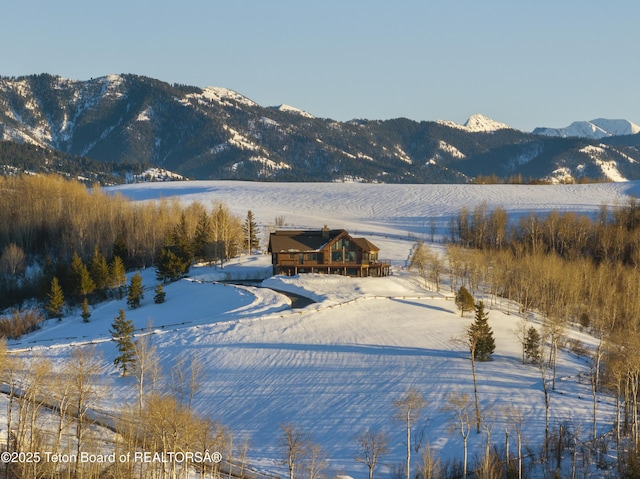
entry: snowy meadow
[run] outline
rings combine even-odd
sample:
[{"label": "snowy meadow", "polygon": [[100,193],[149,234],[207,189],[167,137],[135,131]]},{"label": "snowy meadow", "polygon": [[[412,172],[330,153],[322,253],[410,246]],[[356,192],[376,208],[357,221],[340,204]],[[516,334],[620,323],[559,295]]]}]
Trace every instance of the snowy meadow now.
[{"label": "snowy meadow", "polygon": [[[461,208],[486,203],[488,209],[503,207],[513,219],[531,212],[542,213],[555,210],[595,214],[602,205],[617,205],[640,192],[640,182],[577,185],[431,185],[305,184],[199,181],[130,185],[108,189],[139,202],[175,197],[185,203],[197,201],[207,206],[218,200],[242,218],[250,209],[265,233],[278,217],[290,228],[343,228],[355,236],[365,236],[380,248],[380,257],[391,262],[393,275],[383,278],[351,278],[321,275],[270,277],[270,256],[262,255],[243,256],[228,263],[223,269],[207,266],[192,267],[189,277],[166,286],[166,303],[154,304],[151,291],[156,283],[154,269],[140,271],[148,291],[140,308],[126,312],[141,335],[150,330],[163,369],[168,370],[180,354],[194,358],[203,366],[201,380],[192,402],[197,413],[225,424],[234,433],[235,443],[248,442],[248,463],[260,472],[285,475],[286,471],[278,441],[282,434],[280,425],[289,423],[307,434],[328,453],[326,475],[345,474],[361,479],[367,477],[367,468],[353,459],[361,452],[353,437],[363,430],[387,430],[391,439],[389,452],[380,460],[380,471],[392,471],[404,462],[406,453],[404,424],[394,421],[393,401],[412,386],[420,391],[428,403],[417,425],[422,452],[428,443],[441,460],[461,459],[463,447],[460,433],[451,429],[453,414],[445,409],[452,395],[474,394],[469,351],[457,341],[471,321],[471,314],[461,317],[446,281],[438,293],[406,266],[416,241],[423,240],[442,255],[450,222]],[[493,432],[493,442],[504,444],[515,414],[523,415],[523,443],[534,450],[544,443],[545,405],[540,369],[521,361],[522,348],[514,332],[522,319],[515,305],[487,298],[490,325],[495,333],[496,348],[492,362],[476,363],[480,407]],[[92,343],[110,364],[117,353],[109,331],[113,318],[127,305],[124,299],[96,304],[89,323],[83,323],[79,312],[59,322],[48,321],[42,329],[9,344],[9,348],[61,361],[68,357],[74,345]],[[559,355],[556,390],[550,395],[551,426],[562,424],[590,438],[593,411],[588,359],[563,348]],[[114,365],[103,373],[108,389],[97,408],[114,412],[124,401],[136,402],[136,391],[131,378],[122,378]],[[615,420],[615,399],[601,396],[597,412],[598,432],[606,433]],[[593,349],[598,343],[594,338],[574,327],[566,335]],[[486,433],[469,435],[470,457],[484,450]],[[316,301],[301,309],[292,309],[290,299],[281,292],[296,293]],[[267,278],[258,286],[234,286],[217,281]],[[541,317],[526,313],[526,324],[540,328]],[[259,237],[266,250],[266,233]]]}]

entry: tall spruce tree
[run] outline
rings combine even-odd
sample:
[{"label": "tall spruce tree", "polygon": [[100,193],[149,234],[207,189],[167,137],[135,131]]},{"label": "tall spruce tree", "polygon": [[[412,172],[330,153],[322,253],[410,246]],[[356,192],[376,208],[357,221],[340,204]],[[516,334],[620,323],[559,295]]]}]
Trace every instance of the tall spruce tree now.
[{"label": "tall spruce tree", "polygon": [[121,369],[123,377],[127,375],[128,370],[132,368],[135,362],[135,345],[133,339],[134,325],[131,320],[126,319],[124,309],[120,309],[118,316],[114,318],[110,332],[117,343],[118,355],[114,360],[114,364]]},{"label": "tall spruce tree", "polygon": [[120,290],[126,283],[126,270],[124,264],[122,260],[119,256],[114,256],[109,266],[109,277],[108,284],[109,288],[116,289]]},{"label": "tall spruce tree", "polygon": [[468,327],[467,332],[470,344],[474,344],[473,354],[475,359],[479,361],[488,361],[495,350],[495,342],[492,330],[488,323],[488,314],[484,308],[484,304],[481,300],[475,307],[475,313],[474,322]]},{"label": "tall spruce tree", "polygon": [[51,282],[50,287],[50,291],[48,294],[49,301],[48,302],[46,308],[49,313],[51,317],[54,317],[61,321],[65,301],[63,291],[59,283],[58,279],[54,276]]},{"label": "tall spruce tree", "polygon": [[541,337],[539,333],[535,327],[532,326],[527,330],[527,334],[524,341],[524,353],[527,359],[528,359],[534,364],[538,364],[540,361],[542,356],[541,345]]},{"label": "tall spruce tree", "polygon": [[253,251],[259,248],[258,227],[252,212],[250,209],[247,213],[246,218],[242,226],[243,231],[244,243],[244,248],[247,248],[249,255]]},{"label": "tall spruce tree", "polygon": [[85,297],[90,294],[95,290],[96,286],[91,276],[87,267],[77,253],[74,253],[70,267],[70,287],[73,294],[78,296]]},{"label": "tall spruce tree", "polygon": [[104,256],[97,245],[96,245],[90,261],[89,272],[97,290],[103,290],[108,286],[110,273],[108,264]]},{"label": "tall spruce tree", "polygon": [[488,324],[488,313],[485,312],[483,303],[481,300],[475,307],[475,317],[474,321],[467,329],[467,342],[471,356],[472,373],[473,379],[475,405],[476,427],[477,433],[480,433],[481,421],[482,421],[478,396],[476,369],[475,365],[476,361],[488,361],[495,349],[495,342],[493,338],[493,333]]},{"label": "tall spruce tree", "polygon": [[182,213],[178,225],[174,228],[170,237],[170,244],[175,254],[185,263],[190,266],[190,265],[193,260],[193,248],[192,241],[189,235],[189,230],[185,213]]},{"label": "tall spruce tree", "polygon": [[139,272],[135,272],[137,273],[131,277],[130,284],[128,288],[128,292],[127,303],[131,309],[135,309],[139,307],[141,302],[144,297],[144,291],[142,281],[142,277]]},{"label": "tall spruce tree", "polygon": [[203,211],[199,216],[194,235],[193,242],[193,252],[195,258],[201,261],[211,261],[211,244],[212,238],[211,223],[211,219],[207,212]]}]

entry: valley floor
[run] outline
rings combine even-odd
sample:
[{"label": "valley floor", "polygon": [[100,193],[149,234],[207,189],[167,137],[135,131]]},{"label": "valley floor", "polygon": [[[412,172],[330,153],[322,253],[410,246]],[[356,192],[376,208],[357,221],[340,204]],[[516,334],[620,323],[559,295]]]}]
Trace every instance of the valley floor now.
[{"label": "valley floor", "polygon": [[[195,357],[203,367],[202,383],[192,402],[198,413],[226,424],[235,434],[234,442],[249,441],[249,461],[260,470],[284,474],[283,455],[277,444],[282,423],[291,423],[324,447],[330,460],[327,475],[338,473],[365,479],[367,469],[353,458],[359,452],[353,436],[364,429],[386,429],[391,433],[392,449],[380,462],[385,470],[404,461],[404,427],[393,420],[393,401],[410,387],[417,387],[429,403],[423,414],[424,438],[444,460],[462,457],[462,441],[458,432],[450,432],[451,414],[443,411],[451,394],[473,394],[470,353],[454,339],[462,335],[472,317],[461,318],[446,284],[440,293],[429,291],[405,266],[415,240],[435,235],[434,248],[442,250],[438,241],[447,236],[447,226],[462,205],[472,208],[484,200],[489,207],[502,206],[515,215],[559,209],[592,214],[603,204],[614,205],[640,189],[639,183],[553,186],[531,186],[268,184],[233,182],[188,182],[173,184],[134,185],[113,189],[140,201],[175,195],[185,202],[200,201],[209,207],[215,199],[226,203],[233,213],[243,216],[250,208],[263,227],[282,215],[290,227],[320,228],[324,224],[370,238],[381,250],[380,257],[393,262],[393,275],[385,278],[348,278],[318,275],[268,278],[261,288],[215,284],[211,281],[231,278],[210,267],[193,267],[188,278],[166,286],[166,304],[154,305],[155,270],[142,271],[147,294],[140,309],[128,310],[124,299],[95,305],[89,323],[83,323],[78,310],[58,323],[50,320],[43,329],[9,345],[11,349],[59,362],[68,357],[73,347],[88,344],[104,357],[102,409],[115,411],[124,403],[137,401],[134,378],[122,378],[112,363],[117,353],[108,330],[121,307],[135,324],[139,335],[150,329],[165,374],[180,355]],[[545,405],[540,369],[521,363],[521,349],[514,332],[521,318],[507,304],[496,303],[489,310],[489,322],[495,334],[497,347],[492,361],[478,364],[478,390],[482,412],[493,426],[494,443],[502,444],[510,422],[507,407],[523,415],[523,442],[536,449],[544,440]],[[551,427],[564,424],[588,441],[593,420],[588,360],[563,349],[559,357],[556,389],[551,395]],[[268,277],[270,256],[250,256],[224,268],[236,278]],[[601,395],[598,405],[598,433],[603,433],[614,424],[615,401]],[[268,288],[290,291],[310,297],[317,302],[301,310],[291,310],[289,298]],[[469,440],[471,453],[482,451],[486,435],[472,433]],[[595,340],[574,328],[566,334],[592,348]],[[528,324],[539,327],[539,318],[530,315]]]},{"label": "valley floor", "polygon": [[[443,411],[450,394],[474,394],[468,349],[456,342],[472,319],[460,316],[450,295],[427,291],[413,274],[400,271],[388,278],[350,278],[322,275],[269,278],[263,285],[308,296],[318,301],[302,310],[289,310],[287,298],[268,289],[200,283],[217,273],[209,268],[194,268],[190,278],[166,286],[167,302],[159,306],[146,298],[141,308],[125,312],[140,330],[151,324],[153,342],[166,372],[180,354],[195,358],[203,368],[202,382],[192,404],[199,413],[225,424],[235,433],[236,441],[249,440],[249,461],[263,471],[283,473],[282,454],[276,445],[281,433],[280,425],[289,423],[306,432],[329,453],[331,471],[364,478],[365,469],[352,458],[359,452],[353,436],[364,429],[387,429],[392,435],[392,448],[383,463],[400,464],[404,458],[403,426],[393,421],[393,400],[412,386],[421,391],[429,403],[423,415],[425,439],[444,460],[462,455],[460,434],[450,431],[451,413]],[[524,416],[524,442],[531,447],[541,446],[544,436],[544,398],[539,368],[521,364],[521,349],[514,333],[519,317],[496,305],[489,313],[497,344],[493,361],[477,364],[480,407],[493,426],[495,438],[511,427],[506,409],[513,408]],[[127,308],[124,300],[102,304],[94,310],[89,324],[82,323],[80,316],[66,318],[60,323],[52,322],[11,349],[29,348],[29,354],[47,356],[55,361],[67,358],[73,345],[92,343],[110,364],[116,356],[115,343],[109,340],[108,328],[119,308]],[[551,398],[552,425],[561,424],[584,431],[584,440],[589,438],[592,404],[586,359],[562,351],[559,363],[557,387]],[[115,412],[123,402],[137,400],[133,378],[121,378],[112,365],[105,372],[105,395],[98,408]],[[604,431],[613,424],[615,402],[603,397],[598,405],[599,431]],[[246,271],[268,265],[269,256],[244,259]],[[482,451],[485,434],[470,436],[471,451]],[[593,347],[593,339],[574,330],[570,335]],[[144,272],[145,284],[152,284],[153,270]]]}]

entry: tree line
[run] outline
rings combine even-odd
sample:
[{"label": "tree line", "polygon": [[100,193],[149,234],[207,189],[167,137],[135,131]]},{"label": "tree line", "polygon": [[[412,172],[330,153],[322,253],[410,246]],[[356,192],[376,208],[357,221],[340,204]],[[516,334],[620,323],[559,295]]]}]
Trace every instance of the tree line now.
[{"label": "tree line", "polygon": [[6,140],[0,142],[0,175],[7,176],[17,173],[43,174],[56,173],[77,179],[86,184],[97,182],[104,185],[109,184],[124,184],[127,174],[140,174],[152,165],[147,164],[106,161],[99,161],[29,144],[23,144]]},{"label": "tree line", "polygon": [[[628,471],[638,463],[640,447],[640,320],[640,203],[633,197],[625,203],[611,207],[603,206],[593,215],[554,211],[545,215],[526,214],[512,220],[502,208],[489,209],[485,203],[472,209],[464,208],[449,223],[446,261],[424,244],[415,246],[412,263],[433,289],[440,289],[442,277],[448,275],[450,289],[458,294],[464,288],[509,312],[513,305],[522,313],[538,312],[543,320],[541,331],[533,332],[525,319],[518,327],[518,336],[523,346],[523,355],[540,366],[548,419],[552,391],[555,387],[556,361],[559,349],[566,348],[588,360],[593,405],[592,444],[593,451],[605,446],[599,438],[602,430],[610,430],[617,450],[620,470]],[[616,398],[616,420],[611,424],[597,424],[597,408],[603,391]],[[599,340],[596,348],[592,351],[566,335],[568,326],[583,328]],[[544,351],[536,345],[546,345]],[[547,444],[550,433],[547,425]]]},{"label": "tree line", "polygon": [[79,301],[96,294],[98,299],[108,290],[122,285],[121,269],[130,270],[160,265],[160,270],[177,257],[181,262],[176,273],[175,264],[159,276],[164,280],[170,280],[185,274],[192,261],[223,263],[243,250],[245,243],[241,219],[232,214],[224,204],[216,202],[208,206],[196,202],[186,206],[175,200],[162,199],[156,202],[133,202],[118,194],[112,195],[105,192],[97,185],[90,189],[80,183],[54,175],[34,176],[0,177],[0,264],[0,307],[12,306],[30,297],[46,298],[51,290],[51,280],[56,277],[67,298]]}]

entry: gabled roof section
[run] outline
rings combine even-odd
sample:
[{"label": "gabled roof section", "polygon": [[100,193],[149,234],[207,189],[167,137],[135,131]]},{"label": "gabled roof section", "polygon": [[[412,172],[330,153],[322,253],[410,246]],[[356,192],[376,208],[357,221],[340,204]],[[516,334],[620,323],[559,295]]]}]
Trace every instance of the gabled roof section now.
[{"label": "gabled roof section", "polygon": [[328,243],[332,241],[342,234],[347,232],[341,228],[336,230],[279,230],[270,234],[269,249],[269,253],[320,251]]},{"label": "gabled roof section", "polygon": [[365,238],[352,238],[353,242],[357,244],[364,252],[378,252],[379,248]]}]

